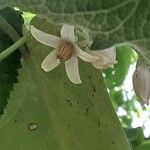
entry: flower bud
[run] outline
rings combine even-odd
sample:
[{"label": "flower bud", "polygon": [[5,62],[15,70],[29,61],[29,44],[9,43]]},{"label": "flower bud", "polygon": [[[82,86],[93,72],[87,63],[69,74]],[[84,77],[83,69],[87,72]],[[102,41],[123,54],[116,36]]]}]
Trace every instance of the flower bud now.
[{"label": "flower bud", "polygon": [[133,87],[137,96],[139,99],[142,105],[146,104],[148,105],[150,101],[150,66],[148,66],[142,63],[138,63],[135,71],[133,75]]},{"label": "flower bud", "polygon": [[92,62],[92,64],[95,68],[99,69],[103,70],[101,69],[106,69],[110,67],[114,67],[113,66],[116,62],[116,48],[114,47],[112,47],[107,49],[94,51],[88,49],[87,47],[86,52],[94,56],[98,56],[100,58],[97,60]]}]

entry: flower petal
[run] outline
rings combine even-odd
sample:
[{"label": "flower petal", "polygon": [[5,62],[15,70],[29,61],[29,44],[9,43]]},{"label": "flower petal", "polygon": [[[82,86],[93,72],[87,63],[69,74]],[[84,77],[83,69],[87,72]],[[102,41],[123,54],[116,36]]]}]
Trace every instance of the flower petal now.
[{"label": "flower petal", "polygon": [[72,56],[70,59],[65,62],[65,66],[67,75],[70,80],[74,83],[76,84],[80,84],[81,82],[79,72],[78,64],[78,60],[76,56]]},{"label": "flower petal", "polygon": [[43,61],[41,65],[42,69],[45,69],[43,70],[47,72],[53,70],[55,68],[61,63],[59,59],[57,59],[56,54],[56,50],[53,51],[47,55],[45,59]]},{"label": "flower petal", "polygon": [[69,24],[65,24],[62,26],[61,33],[61,38],[68,40],[72,42],[75,42],[75,37],[74,30],[74,26],[68,25]]},{"label": "flower petal", "polygon": [[80,57],[83,61],[88,62],[94,62],[98,60],[100,58],[98,56],[94,56],[90,54],[89,54],[82,50],[78,47],[76,45],[75,49],[78,57]]},{"label": "flower petal", "polygon": [[112,64],[116,62],[116,47],[111,47],[103,50],[100,50],[102,51],[98,53],[106,57],[109,61],[109,62],[113,63]]},{"label": "flower petal", "polygon": [[94,51],[90,50],[87,48],[86,51],[88,53],[94,56],[100,57],[99,58],[97,61],[93,62],[92,63],[93,66],[98,69],[106,69],[113,66],[116,62],[116,48],[114,47],[110,47],[112,48],[106,48],[108,49]]},{"label": "flower petal", "polygon": [[56,48],[60,39],[59,37],[49,34],[46,33],[37,29],[33,26],[31,26],[31,32],[34,38],[38,41],[43,44],[51,47]]}]

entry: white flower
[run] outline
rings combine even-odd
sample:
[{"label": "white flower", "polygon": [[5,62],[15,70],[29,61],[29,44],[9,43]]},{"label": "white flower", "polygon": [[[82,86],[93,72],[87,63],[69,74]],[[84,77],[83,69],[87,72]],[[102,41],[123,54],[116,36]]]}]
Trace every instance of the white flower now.
[{"label": "white flower", "polygon": [[142,63],[138,63],[137,67],[133,75],[133,85],[135,92],[137,96],[140,100],[142,104],[146,104],[148,105],[150,101],[150,66],[148,66]]},{"label": "white flower", "polygon": [[98,58],[83,51],[75,44],[75,40],[74,27],[66,24],[62,26],[61,33],[61,38],[55,36],[50,34],[45,33],[39,30],[32,26],[31,27],[31,32],[35,39],[41,43],[48,46],[55,48],[55,50],[54,50],[48,54],[42,63],[41,66],[46,72],[50,71],[57,67],[60,63],[64,61],[65,63],[66,72],[68,76],[68,77],[73,83],[77,84],[81,83],[78,66],[78,61],[77,56],[81,58],[83,60],[87,62],[92,62],[98,59]]},{"label": "white flower", "polygon": [[106,69],[113,66],[116,62],[116,48],[114,47],[110,47],[112,48],[106,48],[108,49],[94,51],[90,50],[87,48],[86,52],[94,56],[98,56],[99,58],[99,59],[92,62],[92,64],[95,68],[99,69],[103,70],[101,69]]}]

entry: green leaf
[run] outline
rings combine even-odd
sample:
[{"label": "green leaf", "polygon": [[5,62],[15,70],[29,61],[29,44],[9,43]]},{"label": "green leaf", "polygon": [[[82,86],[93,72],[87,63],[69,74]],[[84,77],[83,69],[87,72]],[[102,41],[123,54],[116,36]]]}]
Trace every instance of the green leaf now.
[{"label": "green leaf", "polygon": [[91,49],[103,49],[117,44],[124,43],[130,43],[134,45],[140,49],[140,53],[147,61],[150,57],[149,46],[150,40],[150,34],[149,30],[150,26],[150,1],[146,0],[91,0],[83,0],[85,1],[78,0],[74,0],[70,6],[70,0],[38,0],[39,1],[31,0],[13,0],[15,1],[8,0],[7,5],[4,0],[1,0],[0,5],[2,7],[9,5],[18,7],[24,10],[32,12],[39,15],[41,17],[46,18],[49,22],[58,23],[71,23],[87,32],[92,42]]},{"label": "green leaf", "polygon": [[[18,70],[17,69],[21,67],[20,60],[20,55],[19,51],[17,51],[14,53],[6,59],[1,62],[0,63],[0,114],[4,113],[3,112],[3,110],[6,106],[7,104],[7,100],[9,97],[11,89],[12,91],[13,89],[13,84],[16,83],[17,83]],[[1,10],[0,11],[0,15],[4,17],[8,22],[18,33],[18,34],[22,35],[22,20],[20,12],[13,10],[15,9],[10,8],[6,8]],[[10,38],[0,27],[0,52],[1,52],[12,45],[13,43],[13,42]]]},{"label": "green leaf", "polygon": [[132,146],[133,149],[136,150],[138,149],[144,140],[144,136],[143,131],[141,127],[136,128],[132,129],[134,128],[125,128],[125,131],[129,141]]},{"label": "green leaf", "polygon": [[143,131],[141,127],[137,127],[139,128],[125,128],[125,131],[130,142],[131,142],[136,145],[137,143],[137,145],[141,144],[144,140],[144,136]]},{"label": "green leaf", "polygon": [[150,140],[145,140],[141,145],[138,150],[149,150],[150,148]]},{"label": "green leaf", "polygon": [[[109,99],[105,85],[100,71],[97,70],[90,64],[79,61],[79,65],[82,84],[76,85],[70,82],[65,73],[64,64],[61,65],[49,73],[45,73],[40,66],[42,61],[50,51],[50,48],[42,45],[32,39],[29,39],[30,54],[25,53],[21,68],[19,74],[19,83],[15,85],[14,89],[10,97],[9,104],[3,116],[0,121],[0,149],[9,150],[14,150],[18,149],[25,150],[50,150],[48,149],[57,150],[90,150],[92,149],[97,150],[101,149],[122,150],[130,150],[130,148],[111,103]],[[32,24],[36,25],[40,24],[38,28],[46,32],[54,33],[56,34],[60,32],[59,27],[57,28],[41,20],[42,25],[39,20],[35,20]]]}]

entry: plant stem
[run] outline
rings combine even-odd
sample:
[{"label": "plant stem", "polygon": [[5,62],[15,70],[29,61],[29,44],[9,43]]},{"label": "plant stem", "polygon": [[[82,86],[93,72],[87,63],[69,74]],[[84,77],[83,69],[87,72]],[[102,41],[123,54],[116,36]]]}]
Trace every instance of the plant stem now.
[{"label": "plant stem", "polygon": [[18,41],[8,48],[2,52],[0,54],[0,62],[11,54],[22,45],[26,42],[28,36],[23,36],[23,37],[18,40]]},{"label": "plant stem", "polygon": [[1,53],[0,53],[1,55],[2,53],[2,57],[0,54],[0,62],[1,61],[14,51],[19,48],[20,51],[22,55],[25,55],[26,47],[27,46],[23,45],[25,42],[27,38],[30,34],[28,32],[26,33],[25,34],[22,38],[20,36],[16,31],[7,21],[7,20],[4,19],[6,18],[2,18],[4,17],[0,15],[0,28],[10,37],[13,42],[17,42],[15,43],[10,47]]},{"label": "plant stem", "polygon": [[146,57],[145,56],[142,51],[141,51],[136,47],[133,45],[129,45],[130,48],[136,51],[139,56],[140,59],[144,61],[144,63],[148,65],[149,67],[150,65],[150,60]]}]

